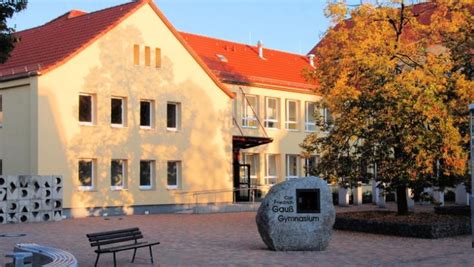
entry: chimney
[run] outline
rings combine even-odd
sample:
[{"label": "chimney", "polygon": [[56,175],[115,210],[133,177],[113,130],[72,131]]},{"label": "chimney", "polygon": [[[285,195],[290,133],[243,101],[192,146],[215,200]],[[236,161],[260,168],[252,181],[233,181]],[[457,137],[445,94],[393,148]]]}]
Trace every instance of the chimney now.
[{"label": "chimney", "polygon": [[314,68],[315,66],[314,62],[315,56],[314,54],[308,54],[307,56],[309,60],[310,65]]},{"label": "chimney", "polygon": [[259,56],[262,59],[264,59],[263,50],[263,43],[260,39],[257,44],[257,45]]}]

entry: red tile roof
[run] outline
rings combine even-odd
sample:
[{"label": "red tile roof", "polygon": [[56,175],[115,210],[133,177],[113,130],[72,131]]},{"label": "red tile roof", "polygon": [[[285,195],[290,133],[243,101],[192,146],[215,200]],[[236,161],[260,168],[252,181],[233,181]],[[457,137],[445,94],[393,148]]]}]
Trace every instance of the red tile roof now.
[{"label": "red tile roof", "polygon": [[16,33],[20,40],[15,46],[10,58],[6,63],[0,65],[0,77],[16,75],[37,71],[44,72],[60,64],[74,55],[105,32],[112,28],[134,10],[144,3],[140,1],[137,1],[90,13],[74,10],[67,13],[41,26]]},{"label": "red tile roof", "polygon": [[298,90],[309,92],[315,85],[306,81],[303,75],[303,70],[312,68],[306,56],[264,48],[264,59],[260,58],[257,47],[239,43],[212,38],[189,33],[180,32],[182,36],[197,53],[207,65],[223,82],[230,83],[260,85],[264,87],[267,85],[274,89],[282,88]]}]

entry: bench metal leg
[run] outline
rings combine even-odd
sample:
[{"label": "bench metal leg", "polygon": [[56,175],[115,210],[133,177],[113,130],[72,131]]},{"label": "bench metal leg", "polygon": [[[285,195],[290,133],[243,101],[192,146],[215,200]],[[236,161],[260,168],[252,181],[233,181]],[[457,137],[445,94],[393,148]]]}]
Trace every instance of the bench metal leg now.
[{"label": "bench metal leg", "polygon": [[116,253],[114,252],[113,254],[114,266],[115,267],[116,267]]},{"label": "bench metal leg", "polygon": [[151,263],[154,263],[152,251],[152,247],[150,246],[149,245],[149,250],[151,259]]},{"label": "bench metal leg", "polygon": [[97,267],[98,261],[99,261],[100,253],[97,253],[96,262],[95,260],[95,265],[93,266]]},{"label": "bench metal leg", "polygon": [[131,262],[134,263],[135,255],[136,257],[137,248],[134,249],[133,257]]}]

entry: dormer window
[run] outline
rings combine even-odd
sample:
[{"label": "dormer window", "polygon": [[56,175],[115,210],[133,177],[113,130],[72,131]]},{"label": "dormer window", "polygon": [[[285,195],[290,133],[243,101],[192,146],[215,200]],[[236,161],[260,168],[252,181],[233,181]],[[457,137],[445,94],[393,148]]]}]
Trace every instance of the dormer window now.
[{"label": "dormer window", "polygon": [[220,54],[216,54],[216,55],[221,62],[228,62],[228,60],[225,56]]}]

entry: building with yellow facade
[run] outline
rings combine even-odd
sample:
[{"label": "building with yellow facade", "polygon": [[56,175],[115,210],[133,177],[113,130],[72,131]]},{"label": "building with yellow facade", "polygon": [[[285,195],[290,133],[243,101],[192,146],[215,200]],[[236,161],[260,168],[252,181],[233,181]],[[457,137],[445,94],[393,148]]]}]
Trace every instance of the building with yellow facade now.
[{"label": "building with yellow facade", "polygon": [[[146,211],[167,212],[181,210],[191,205],[248,201],[257,188],[262,191],[277,182],[305,175],[307,169],[317,162],[316,156],[302,159],[299,145],[308,133],[317,131],[313,114],[316,109],[318,98],[311,90],[314,86],[303,78],[303,70],[312,68],[312,58],[264,48],[262,44],[246,45],[177,31],[151,0],[141,0],[93,12],[71,11],[41,26],[16,33],[21,39],[8,61],[0,66],[0,175],[62,175],[64,179],[64,208],[74,217],[97,215],[107,210],[118,210],[128,214]],[[321,109],[322,117],[328,113]]]}]

